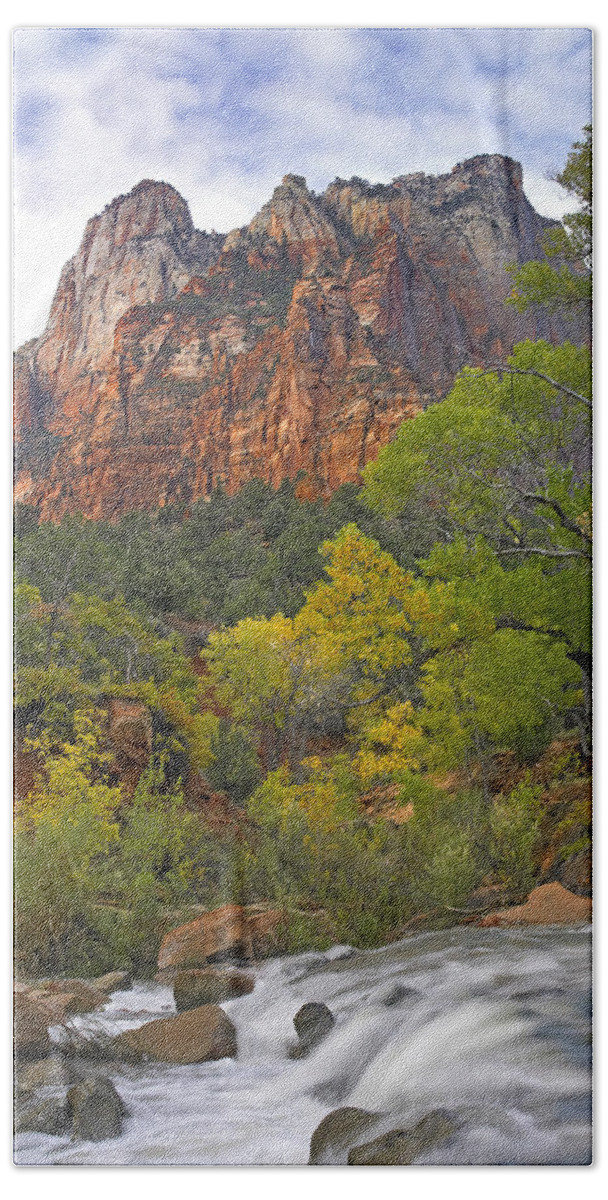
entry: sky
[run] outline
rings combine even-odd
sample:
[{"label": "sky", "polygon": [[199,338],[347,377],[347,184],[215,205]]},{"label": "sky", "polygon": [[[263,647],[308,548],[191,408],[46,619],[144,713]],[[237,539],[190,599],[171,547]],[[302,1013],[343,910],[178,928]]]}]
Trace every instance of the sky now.
[{"label": "sky", "polygon": [[356,175],[378,183],[415,171],[445,173],[458,161],[482,153],[504,153],[523,163],[525,193],[541,214],[557,218],[572,209],[572,199],[549,177],[563,166],[569,149],[590,119],[590,33],[583,29],[293,28],[289,29],[29,28],[14,33],[14,318],[16,346],[43,331],[62,265],[76,252],[87,220],[143,178],[162,179],[176,187],[188,202],[197,228],[224,232],[248,222],[287,172],[304,175],[310,188],[320,192],[335,178]]}]

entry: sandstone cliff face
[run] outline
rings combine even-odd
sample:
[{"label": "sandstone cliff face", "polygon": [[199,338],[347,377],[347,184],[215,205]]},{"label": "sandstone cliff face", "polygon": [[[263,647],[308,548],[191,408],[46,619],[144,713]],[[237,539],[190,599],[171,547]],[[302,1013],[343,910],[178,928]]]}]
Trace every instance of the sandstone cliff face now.
[{"label": "sandstone cliff face", "polygon": [[446,176],[405,175],[387,186],[337,180],[319,197],[298,176],[288,175],[249,226],[224,236],[196,232],[186,202],[167,184],[144,181],[88,223],[79,252],[64,268],[44,335],[17,351],[15,377],[15,412],[18,445],[17,498],[39,505],[42,517],[56,519],[68,510],[111,519],[126,510],[204,497],[220,479],[232,490],[256,475],[275,484],[304,471],[303,492],[326,495],[343,482],[353,480],[404,420],[444,394],[463,363],[480,365],[502,358],[521,337],[564,337],[559,321],[543,313],[520,315],[503,304],[511,284],[503,265],[537,256],[548,222],[533,211],[523,192],[519,165],[499,156],[480,156],[459,165]]}]

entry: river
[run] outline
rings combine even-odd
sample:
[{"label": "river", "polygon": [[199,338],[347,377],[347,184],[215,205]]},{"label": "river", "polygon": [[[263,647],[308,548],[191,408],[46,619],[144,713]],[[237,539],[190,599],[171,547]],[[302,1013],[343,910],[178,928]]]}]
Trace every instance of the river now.
[{"label": "river", "polygon": [[[454,1115],[456,1131],[448,1142],[422,1154],[416,1162],[440,1164],[585,1164],[590,1159],[590,1007],[591,961],[589,928],[483,929],[459,927],[447,931],[419,934],[387,947],[350,954],[347,949],[270,959],[255,968],[256,986],[251,994],[222,1005],[238,1030],[238,1058],[193,1066],[107,1064],[104,1068],[126,1104],[129,1113],[122,1137],[95,1144],[31,1133],[17,1136],[15,1161],[24,1164],[305,1164],[313,1130],[331,1109],[347,1104],[388,1114],[387,1128],[408,1128],[438,1106]],[[116,1033],[175,1011],[171,988],[159,984],[138,983],[129,991],[115,992],[100,1012],[72,1019],[74,1026],[89,1033]],[[326,1002],[337,1020],[331,1032],[308,1058],[292,1062],[286,1052],[294,1040],[293,1015],[310,999]]]}]

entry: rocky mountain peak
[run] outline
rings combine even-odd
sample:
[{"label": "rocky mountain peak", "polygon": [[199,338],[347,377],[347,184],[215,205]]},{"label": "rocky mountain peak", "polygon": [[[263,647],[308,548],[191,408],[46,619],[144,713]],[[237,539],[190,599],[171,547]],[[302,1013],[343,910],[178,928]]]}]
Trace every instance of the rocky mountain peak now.
[{"label": "rocky mountain peak", "polygon": [[303,194],[301,193],[309,194],[305,177],[290,173],[289,173],[282,177],[281,187],[293,192]]},{"label": "rocky mountain peak", "polygon": [[451,174],[456,176],[476,180],[491,179],[497,183],[518,188],[522,186],[523,178],[521,164],[512,158],[499,154],[484,154],[475,156],[455,165],[452,169]]},{"label": "rocky mountain peak", "polygon": [[292,257],[300,258],[307,266],[323,257],[336,258],[340,252],[337,234],[333,224],[325,212],[319,198],[309,190],[304,177],[293,174],[288,174],[283,177],[281,184],[275,188],[271,200],[263,207],[247,228],[247,236],[251,238],[269,237],[276,242],[286,241]]},{"label": "rocky mountain peak", "polygon": [[131,509],[203,497],[221,480],[231,491],[253,477],[279,483],[304,471],[308,495],[328,495],[341,483],[354,480],[403,421],[446,393],[460,367],[497,361],[525,336],[564,340],[561,318],[540,311],[521,314],[504,305],[512,283],[504,265],[537,257],[549,222],[536,213],[523,191],[520,165],[500,155],[477,155],[438,177],[418,172],[376,185],[358,177],[337,180],[317,196],[300,176],[288,173],[250,224],[224,236],[196,231],[186,201],[167,182],[143,180],[89,221],[79,251],[64,267],[46,331],[16,355],[15,404],[19,461],[17,496],[39,505],[44,516],[55,518],[69,511],[112,517]]},{"label": "rocky mountain peak", "polygon": [[98,370],[111,349],[118,320],[132,307],[167,300],[182,290],[192,275],[203,275],[222,249],[223,236],[195,231],[188,204],[174,187],[164,182],[145,179],[137,184],[129,193],[116,197],[102,212],[89,220],[77,254],[65,266],[53,301],[48,325],[39,345],[38,364],[53,390],[58,371],[64,372],[76,358],[86,370]]},{"label": "rocky mountain peak", "polygon": [[164,182],[146,179],[139,182],[129,193],[116,197],[104,210],[101,215],[93,218],[87,226],[87,231],[95,238],[101,235],[110,236],[116,248],[126,241],[138,238],[173,236],[189,239],[194,231],[194,227],[188,204],[174,187]]}]

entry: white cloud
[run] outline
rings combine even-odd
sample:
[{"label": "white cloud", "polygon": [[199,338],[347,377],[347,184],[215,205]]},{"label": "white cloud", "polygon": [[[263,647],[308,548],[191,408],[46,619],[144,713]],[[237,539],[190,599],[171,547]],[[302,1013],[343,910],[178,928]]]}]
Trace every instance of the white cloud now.
[{"label": "white cloud", "polygon": [[[187,198],[197,227],[227,230],[248,221],[288,170],[304,174],[313,188],[323,188],[336,175],[358,174],[381,182],[411,170],[444,171],[462,159],[481,152],[507,152],[523,161],[527,193],[541,212],[555,217],[571,206],[561,189],[543,179],[547,170],[561,165],[568,146],[587,119],[586,51],[568,30],[407,30],[395,47],[388,31],[342,30],[210,30],[132,29],[104,31],[98,45],[79,46],[73,31],[25,29],[16,34],[16,93],[19,104],[46,105],[42,123],[34,122],[19,141],[15,159],[15,319],[17,343],[41,331],[63,263],[77,248],[87,219],[144,177],[168,180]],[[506,57],[511,68],[506,78],[500,73]]]}]

